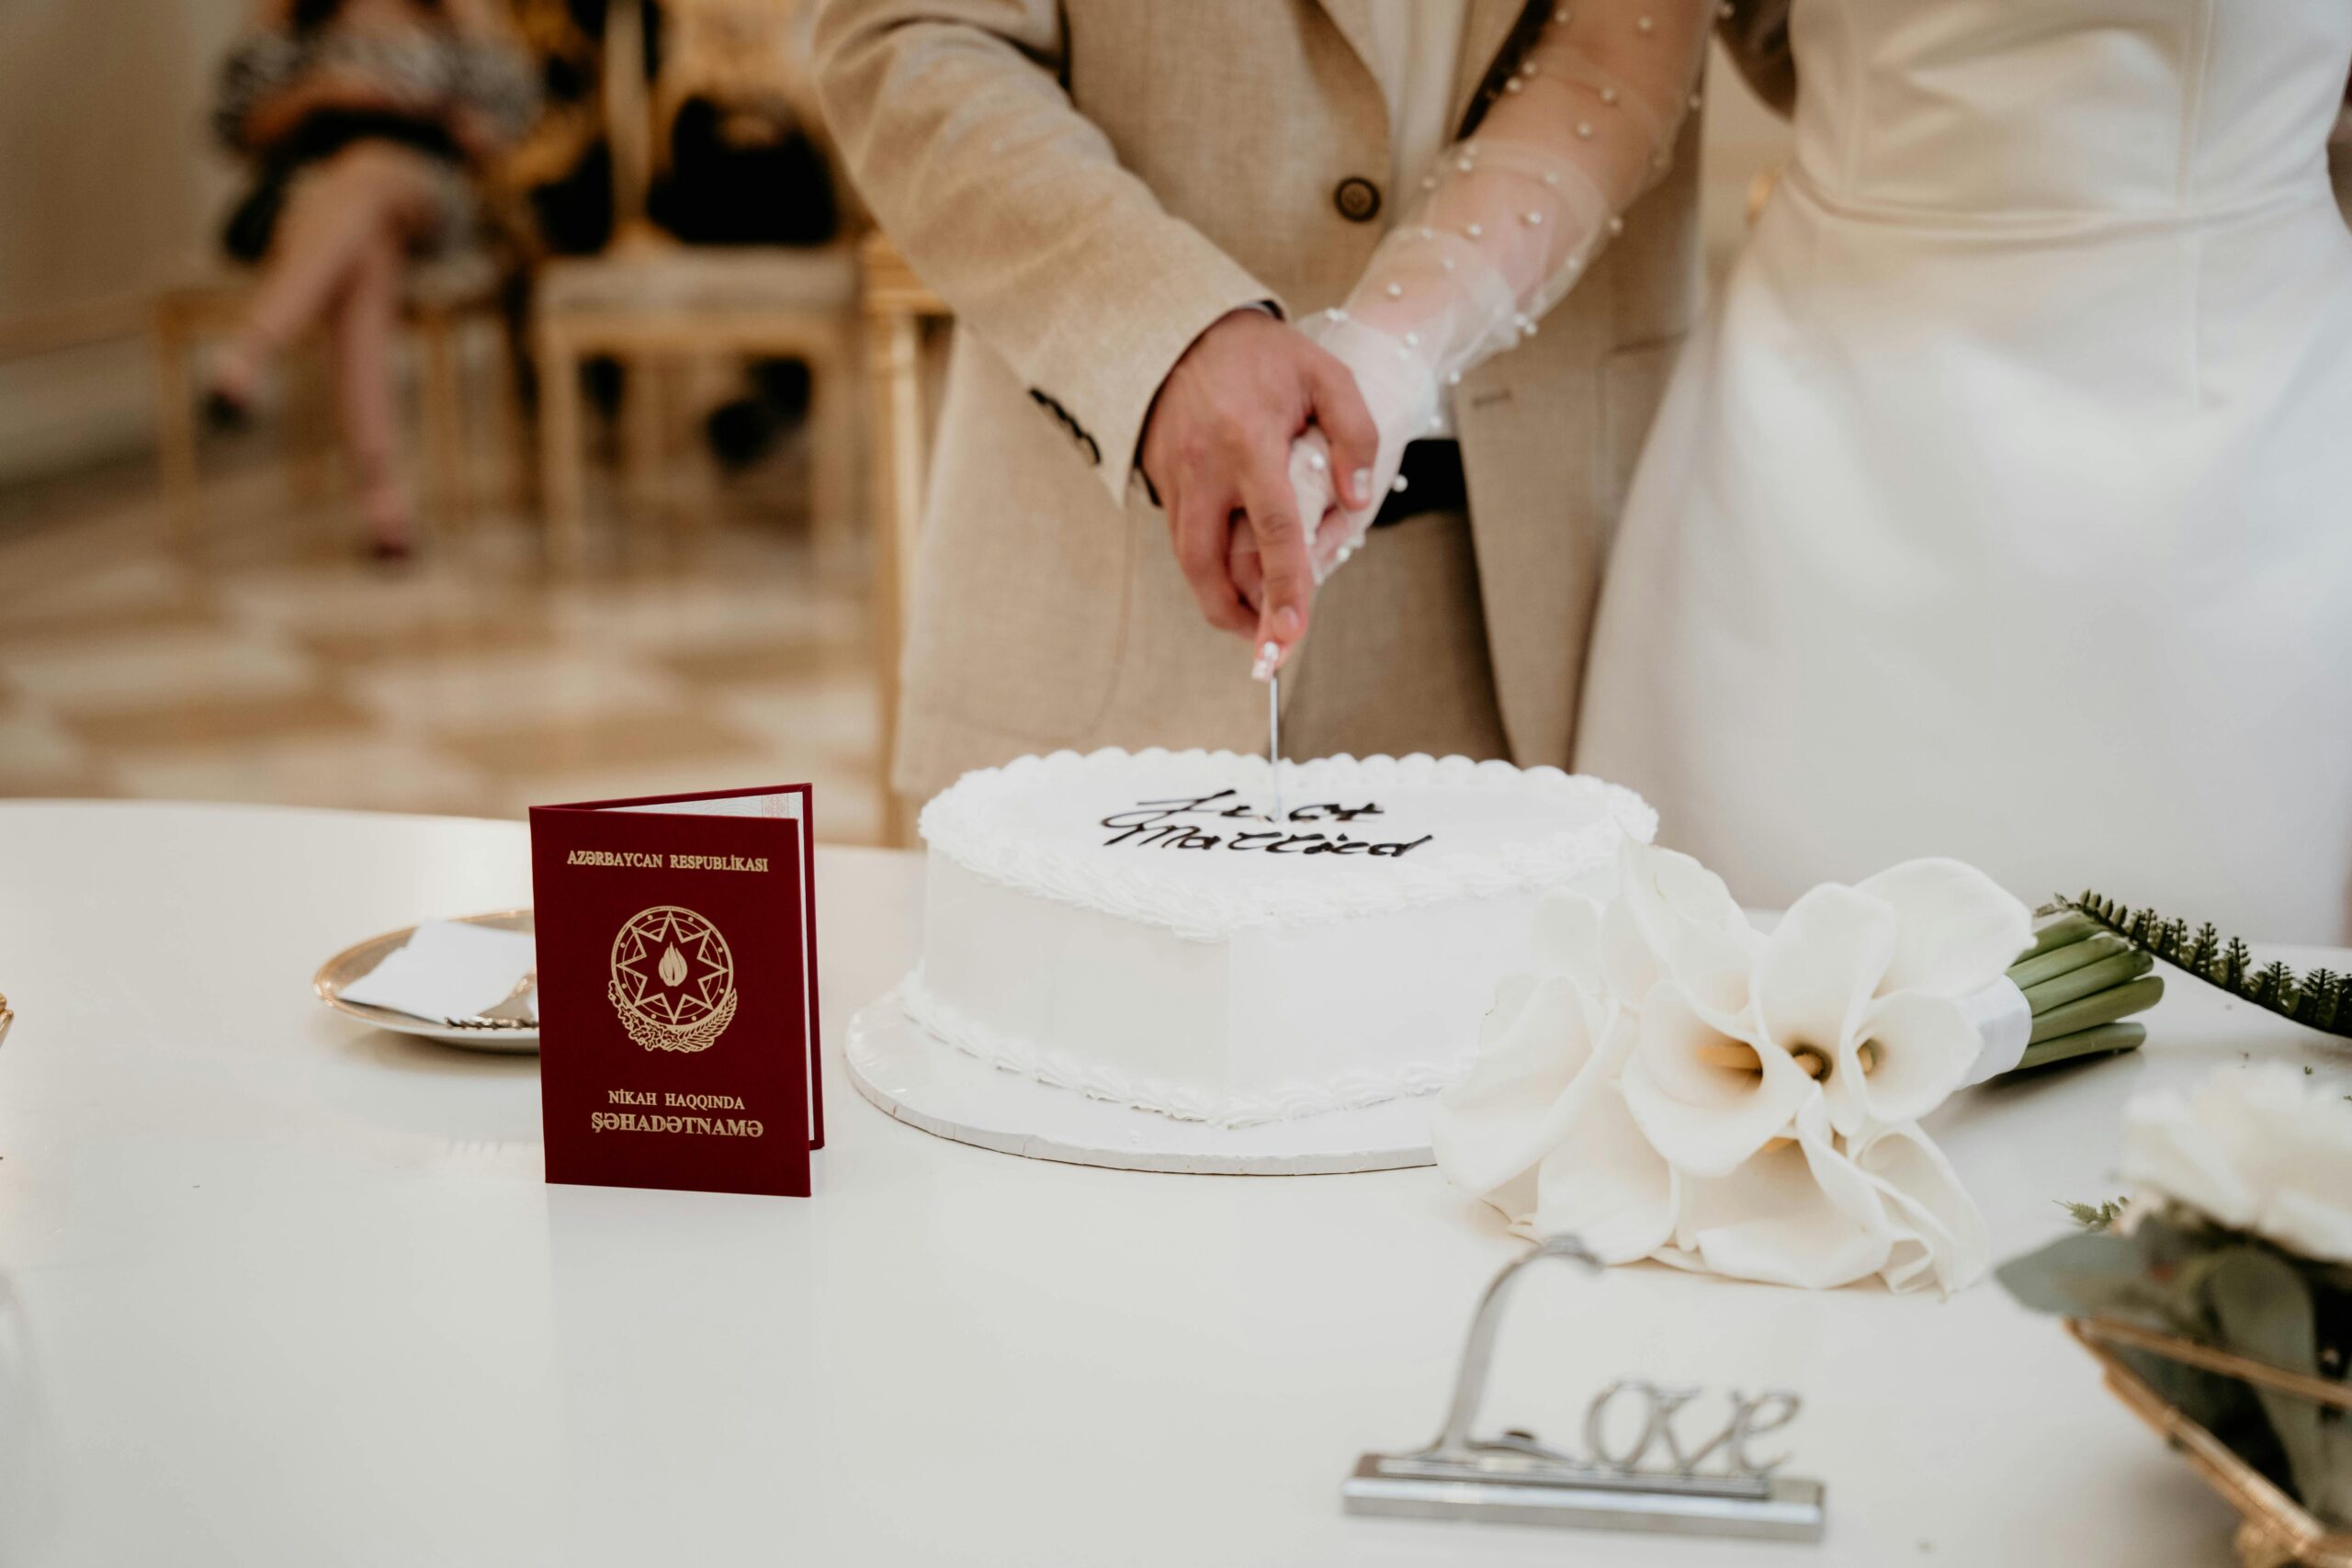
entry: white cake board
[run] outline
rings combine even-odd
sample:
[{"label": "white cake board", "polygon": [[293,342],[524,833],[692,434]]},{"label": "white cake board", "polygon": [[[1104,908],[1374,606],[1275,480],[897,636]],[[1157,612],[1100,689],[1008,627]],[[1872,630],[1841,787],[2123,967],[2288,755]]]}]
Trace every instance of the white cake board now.
[{"label": "white cake board", "polygon": [[1229,1129],[1097,1100],[997,1067],[932,1034],[905,1013],[895,989],[853,1016],[843,1051],[852,1079],[865,1098],[892,1116],[934,1135],[1024,1157],[1119,1168],[1193,1174],[1314,1175],[1430,1166],[1429,1096],[1408,1098],[1305,1118]]}]

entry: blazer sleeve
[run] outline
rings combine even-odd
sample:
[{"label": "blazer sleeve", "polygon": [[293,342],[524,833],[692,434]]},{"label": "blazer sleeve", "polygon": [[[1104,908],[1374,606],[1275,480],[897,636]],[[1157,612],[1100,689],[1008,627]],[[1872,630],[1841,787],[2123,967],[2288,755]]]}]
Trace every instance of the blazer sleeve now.
[{"label": "blazer sleeve", "polygon": [[1125,502],[1151,402],[1174,362],[1212,322],[1233,310],[1274,302],[1275,294],[1191,225],[1166,212],[1145,184],[1119,164],[1107,137],[1075,107],[1062,82],[1067,49],[1057,0],[822,0],[815,34],[817,91],[854,183],[911,266],[1023,378],[1044,416],[1059,422],[1118,502]]}]

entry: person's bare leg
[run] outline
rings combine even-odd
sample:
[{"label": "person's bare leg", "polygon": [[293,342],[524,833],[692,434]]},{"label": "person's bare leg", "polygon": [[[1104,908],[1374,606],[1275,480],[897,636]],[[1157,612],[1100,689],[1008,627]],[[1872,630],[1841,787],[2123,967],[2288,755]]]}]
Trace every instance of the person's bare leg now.
[{"label": "person's bare leg", "polygon": [[210,376],[210,389],[235,406],[250,406],[268,359],[322,317],[343,289],[356,258],[390,229],[407,234],[431,220],[431,179],[413,152],[380,143],[361,142],[318,164],[296,186],[262,266],[254,300],[239,331],[217,354]]},{"label": "person's bare leg", "polygon": [[390,227],[380,227],[370,242],[354,253],[332,311],[338,398],[358,504],[377,553],[389,556],[407,553],[413,518],[400,471],[398,414],[392,383],[404,246]]}]

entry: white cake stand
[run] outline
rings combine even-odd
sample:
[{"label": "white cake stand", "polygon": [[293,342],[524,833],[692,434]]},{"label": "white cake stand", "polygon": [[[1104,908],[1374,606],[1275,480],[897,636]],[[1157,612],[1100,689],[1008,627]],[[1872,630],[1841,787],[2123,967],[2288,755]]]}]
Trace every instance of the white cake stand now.
[{"label": "white cake stand", "polygon": [[864,1097],[891,1116],[934,1135],[1024,1157],[1127,1169],[1194,1174],[1316,1175],[1430,1166],[1429,1096],[1408,1098],[1306,1118],[1234,1128],[1185,1121],[1092,1098],[997,1067],[937,1037],[906,1015],[895,989],[853,1016],[843,1051],[852,1078]]}]

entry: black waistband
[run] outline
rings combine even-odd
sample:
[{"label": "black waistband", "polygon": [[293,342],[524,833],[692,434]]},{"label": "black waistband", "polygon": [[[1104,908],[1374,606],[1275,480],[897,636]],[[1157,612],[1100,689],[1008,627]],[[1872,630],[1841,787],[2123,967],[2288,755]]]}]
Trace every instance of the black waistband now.
[{"label": "black waistband", "polygon": [[1424,439],[1408,443],[1404,451],[1398,476],[1406,482],[1402,491],[1393,490],[1385,499],[1371,525],[1378,528],[1429,511],[1466,511],[1466,488],[1459,444],[1453,439]]}]

